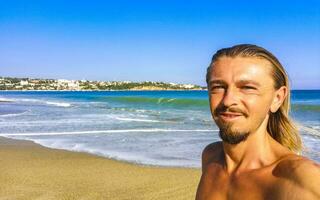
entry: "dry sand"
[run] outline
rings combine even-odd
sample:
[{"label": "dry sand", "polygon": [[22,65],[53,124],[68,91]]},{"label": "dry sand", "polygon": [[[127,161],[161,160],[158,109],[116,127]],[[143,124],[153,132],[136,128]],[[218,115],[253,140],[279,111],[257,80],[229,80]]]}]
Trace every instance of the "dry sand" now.
[{"label": "dry sand", "polygon": [[194,199],[198,182],[201,175],[200,169],[167,168],[161,167],[153,167],[137,165],[116,161],[93,155],[62,150],[50,149],[39,145],[29,141],[8,139],[0,137],[0,200],[9,199],[34,199],[41,200],[60,199],[64,200],[71,199],[106,199],[110,200],[123,199],[135,199],[139,200],[148,199],[171,200],[190,199]]}]

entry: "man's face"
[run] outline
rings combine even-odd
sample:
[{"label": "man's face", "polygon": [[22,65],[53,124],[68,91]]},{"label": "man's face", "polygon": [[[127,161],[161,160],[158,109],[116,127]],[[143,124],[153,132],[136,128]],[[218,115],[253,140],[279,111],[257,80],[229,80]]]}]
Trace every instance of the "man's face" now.
[{"label": "man's face", "polygon": [[269,62],[265,60],[257,58],[253,58],[237,57],[233,58],[229,57],[220,57],[214,64],[213,68],[211,69],[208,88],[211,112],[214,120],[220,129],[220,137],[226,142],[232,144],[236,144],[246,139],[251,133],[256,131],[263,123],[265,127],[268,119],[270,109],[275,93],[273,81],[270,74],[271,67]]}]

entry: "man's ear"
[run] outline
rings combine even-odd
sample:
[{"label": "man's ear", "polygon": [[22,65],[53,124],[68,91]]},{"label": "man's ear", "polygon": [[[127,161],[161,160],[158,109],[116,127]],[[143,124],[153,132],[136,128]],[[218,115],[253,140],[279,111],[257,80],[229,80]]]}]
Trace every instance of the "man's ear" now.
[{"label": "man's ear", "polygon": [[271,112],[273,113],[277,112],[277,111],[280,107],[287,96],[288,95],[288,91],[286,86],[284,86],[280,87],[277,91],[276,89],[275,93],[270,109]]}]

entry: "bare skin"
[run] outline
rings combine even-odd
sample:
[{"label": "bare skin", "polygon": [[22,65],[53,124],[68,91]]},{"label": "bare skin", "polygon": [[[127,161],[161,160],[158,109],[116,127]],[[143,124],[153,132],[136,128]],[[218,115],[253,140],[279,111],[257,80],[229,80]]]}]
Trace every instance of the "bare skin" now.
[{"label": "bare skin", "polygon": [[[263,199],[288,199],[292,200],[305,199],[320,199],[320,169],[319,165],[308,159],[294,153],[273,139],[267,131],[267,125],[269,117],[269,112],[274,112],[278,110],[286,97],[287,93],[287,87],[282,87],[276,91],[273,87],[273,80],[270,74],[270,67],[268,62],[258,58],[228,57],[222,57],[215,63],[210,75],[209,92],[210,107],[213,118],[219,127],[228,124],[232,133],[236,134],[245,132],[250,134],[245,140],[237,144],[231,144],[225,141],[210,144],[204,149],[202,157],[202,175],[197,191],[196,200],[223,199],[252,199],[256,200]],[[220,113],[215,112],[221,105],[231,109]]]}]

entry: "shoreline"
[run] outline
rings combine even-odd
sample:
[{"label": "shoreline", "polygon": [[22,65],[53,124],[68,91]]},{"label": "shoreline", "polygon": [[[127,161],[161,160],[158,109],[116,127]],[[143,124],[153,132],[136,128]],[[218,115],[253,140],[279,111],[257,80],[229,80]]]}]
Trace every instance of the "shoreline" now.
[{"label": "shoreline", "polygon": [[[149,90],[145,89],[147,90],[0,90],[0,92],[11,92],[9,91],[16,92],[52,92],[100,92],[117,91],[115,92],[122,91],[145,91],[149,92],[156,91],[208,91],[208,89],[172,89],[154,90]],[[293,89],[290,91],[319,91],[320,89]]]},{"label": "shoreline", "polygon": [[200,168],[201,167],[175,166],[160,165],[152,164],[147,164],[135,162],[133,162],[125,160],[112,158],[101,155],[88,152],[84,151],[78,151],[61,148],[58,148],[46,146],[36,142],[30,139],[18,139],[12,138],[5,136],[2,134],[0,134],[0,146],[1,144],[1,140],[4,139],[13,140],[17,141],[30,142],[34,144],[34,145],[38,145],[44,148],[55,150],[59,150],[77,153],[82,153],[87,154],[93,156],[99,157],[105,159],[114,161],[119,162],[125,164],[133,165],[137,166],[155,168],[159,168],[178,169],[190,169],[199,170]]},{"label": "shoreline", "polygon": [[10,91],[17,92],[21,91],[22,92],[42,92],[40,91],[49,92],[100,92],[117,91],[207,91],[207,89],[187,89],[168,89],[150,90],[133,90],[127,89],[129,90],[0,90],[0,92],[4,91],[6,92]]},{"label": "shoreline", "polygon": [[114,199],[194,199],[198,182],[201,175],[201,169],[173,167],[151,166],[138,164],[115,160],[83,152],[76,152],[72,151],[48,148],[28,140],[13,139],[0,136],[0,156],[2,163],[0,166],[0,196],[6,199]]}]

